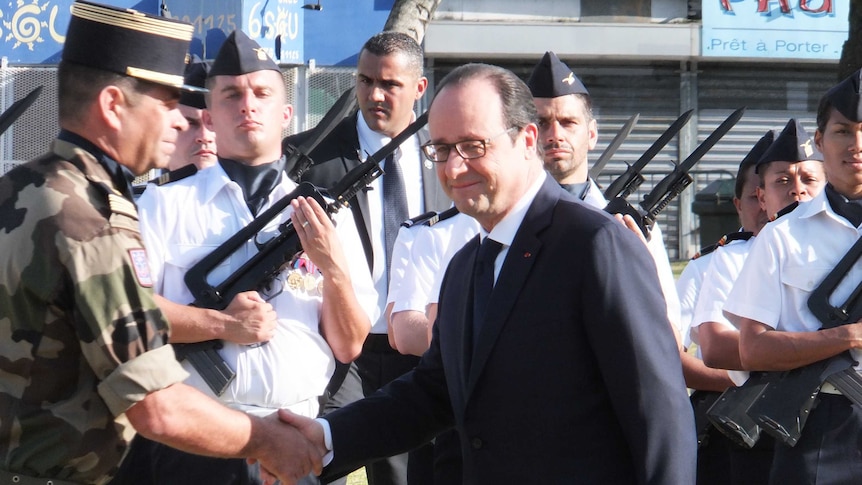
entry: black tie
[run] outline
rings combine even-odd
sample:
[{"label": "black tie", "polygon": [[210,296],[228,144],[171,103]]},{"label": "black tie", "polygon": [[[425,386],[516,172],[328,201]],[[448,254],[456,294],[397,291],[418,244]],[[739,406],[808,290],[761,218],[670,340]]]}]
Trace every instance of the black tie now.
[{"label": "black tie", "polygon": [[472,324],[474,348],[486,311],[494,285],[494,264],[497,256],[502,248],[502,244],[487,237],[486,236],[479,248],[474,268],[473,297],[473,320]]},{"label": "black tie", "polygon": [[828,201],[834,212],[848,220],[854,227],[859,227],[862,222],[862,206],[855,202],[849,200],[834,189],[831,184],[826,184],[825,190]]},{"label": "black tie", "polygon": [[408,211],[406,195],[403,179],[399,165],[393,154],[388,155],[385,161],[383,180],[383,199],[384,205],[383,209],[384,221],[386,264],[387,274],[390,267],[392,250],[400,226],[408,217]]}]

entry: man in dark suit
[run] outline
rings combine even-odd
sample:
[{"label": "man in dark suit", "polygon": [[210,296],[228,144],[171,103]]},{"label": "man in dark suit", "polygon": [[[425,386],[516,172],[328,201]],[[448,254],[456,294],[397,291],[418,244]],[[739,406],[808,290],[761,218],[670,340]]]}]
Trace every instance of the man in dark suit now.
[{"label": "man in dark suit", "polygon": [[[383,163],[384,175],[372,183],[369,190],[358,193],[351,206],[378,296],[379,319],[374,323],[354,368],[340,364],[328,389],[323,414],[368,395],[413,368],[418,362],[418,356],[400,354],[390,346],[387,333],[386,305],[392,244],[402,221],[430,210],[445,210],[452,202],[442,190],[432,172],[423,168],[420,144],[427,140],[427,131],[422,131],[403,143],[395,153]],[[427,81],[423,74],[423,55],[420,46],[407,34],[396,32],[382,32],[370,38],[360,50],[357,67],[356,92],[359,111],[343,120],[309,155],[315,163],[301,178],[323,188],[330,188],[348,172],[402,131],[415,119],[413,106],[425,93]],[[371,485],[407,485],[408,456],[401,456],[370,465],[366,469]],[[431,447],[427,447],[410,456],[411,485],[430,483],[418,479],[431,476]],[[300,146],[311,132],[305,132],[288,138],[283,143]]]},{"label": "man in dark suit", "polygon": [[[529,483],[639,483],[694,484],[696,439],[675,340],[667,330],[667,317],[653,261],[639,238],[611,217],[574,199],[544,172],[538,150],[537,113],[528,87],[508,70],[484,64],[471,64],[454,69],[442,82],[430,109],[430,141],[422,150],[436,164],[438,178],[461,212],[478,219],[482,232],[453,257],[444,280],[431,345],[416,368],[372,396],[313,421],[280,410],[281,419],[299,427],[323,452],[332,451],[326,474],[344,473],[368,460],[406,450],[453,426],[458,431],[462,448],[464,484]],[[495,246],[501,251],[480,264],[487,247]]]}]

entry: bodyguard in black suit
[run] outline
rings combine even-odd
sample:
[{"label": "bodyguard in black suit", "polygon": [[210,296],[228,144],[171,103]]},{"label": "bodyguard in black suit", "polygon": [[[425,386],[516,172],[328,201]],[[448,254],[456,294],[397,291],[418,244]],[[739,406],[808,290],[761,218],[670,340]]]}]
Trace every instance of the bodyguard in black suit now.
[{"label": "bodyguard in black suit", "polygon": [[[379,297],[380,318],[372,324],[372,329],[354,366],[340,365],[328,388],[324,414],[372,393],[387,383],[415,367],[419,357],[397,353],[389,344],[385,311],[391,246],[400,222],[430,210],[441,211],[449,207],[451,202],[439,185],[433,172],[424,168],[419,146],[427,140],[427,131],[423,130],[403,143],[392,158],[388,158],[383,162],[384,175],[372,184],[370,190],[360,192],[351,203],[352,212]],[[425,92],[428,80],[422,75],[423,59],[421,48],[409,35],[396,32],[382,32],[369,39],[360,51],[358,63],[356,92],[359,112],[346,118],[309,155],[315,163],[301,178],[318,186],[329,188],[363,160],[407,127],[414,120],[413,107]],[[369,465],[366,469],[371,485],[407,485],[408,473],[410,485],[430,484],[432,453],[430,446],[411,454],[409,466],[406,455]],[[403,201],[408,206],[399,210],[397,200],[393,202],[388,193],[395,179],[400,179],[405,193]],[[284,142],[299,147],[308,136],[308,132],[287,138]],[[395,223],[387,226],[387,218]]]},{"label": "bodyguard in black suit", "polygon": [[[479,220],[482,234],[457,253],[447,269],[430,349],[415,369],[372,396],[315,421],[280,412],[282,419],[297,426],[320,447],[334,452],[326,474],[344,473],[370,459],[403,451],[454,425],[462,445],[464,484],[535,483],[633,484],[637,483],[694,484],[696,440],[676,343],[667,329],[666,311],[652,259],[635,235],[609,216],[575,200],[544,173],[537,149],[536,111],[529,90],[513,73],[495,66],[472,64],[457,68],[444,79],[430,110],[431,143],[423,148],[427,156],[436,162],[438,177],[461,211]],[[502,249],[490,259],[490,273],[476,272],[477,261],[492,244]],[[483,305],[482,277],[494,286]]]}]

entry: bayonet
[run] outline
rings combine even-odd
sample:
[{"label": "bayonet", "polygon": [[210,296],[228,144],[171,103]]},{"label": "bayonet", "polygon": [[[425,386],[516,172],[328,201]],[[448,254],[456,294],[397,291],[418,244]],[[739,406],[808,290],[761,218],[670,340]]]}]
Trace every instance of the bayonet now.
[{"label": "bayonet", "polygon": [[16,101],[0,115],[0,135],[6,132],[11,125],[34,103],[40,94],[43,86],[38,86],[23,98]]},{"label": "bayonet", "polygon": [[639,185],[645,180],[640,173],[643,169],[686,124],[693,114],[693,110],[689,110],[684,113],[675,120],[635,163],[628,167],[622,175],[609,185],[604,195],[607,200],[611,200],[618,197],[625,199],[636,190]]},{"label": "bayonet", "polygon": [[618,213],[631,215],[639,225],[645,237],[649,238],[650,231],[658,214],[693,181],[688,172],[721,138],[734,127],[744,113],[745,107],[736,110],[726,119],[680,164],[674,167],[673,171],[660,181],[644,198],[637,209],[632,206],[621,197],[612,198],[605,210],[613,214]]},{"label": "bayonet", "polygon": [[592,180],[596,180],[608,162],[636,125],[639,118],[639,112],[629,118],[600,156],[589,172],[589,176]]}]

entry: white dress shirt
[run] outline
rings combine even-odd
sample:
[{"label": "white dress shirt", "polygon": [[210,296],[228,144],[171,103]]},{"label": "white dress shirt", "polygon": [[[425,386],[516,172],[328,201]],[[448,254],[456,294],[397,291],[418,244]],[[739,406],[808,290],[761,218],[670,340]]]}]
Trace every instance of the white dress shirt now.
[{"label": "white dress shirt", "polygon": [[[226,342],[219,353],[238,375],[220,399],[224,404],[249,412],[259,411],[264,414],[299,403],[313,403],[324,390],[334,370],[335,360],[328,344],[319,331],[322,297],[317,286],[323,279],[318,271],[307,272],[305,268],[291,268],[281,273],[282,292],[275,291],[270,301],[279,317],[275,337],[263,346],[249,346]],[[149,251],[155,292],[175,302],[186,304],[194,299],[183,279],[188,269],[253,220],[239,186],[229,179],[219,164],[186,178],[163,186],[150,185],[138,201],[142,232]],[[349,264],[349,271],[358,300],[372,322],[378,317],[377,298],[372,286],[360,240],[352,218],[345,209],[337,213],[337,231]],[[220,283],[257,252],[254,241],[248,241],[210,273],[208,281],[212,284]],[[297,186],[283,175],[261,212],[292,191]],[[290,217],[292,210],[289,206],[264,229],[258,240],[263,241],[275,234],[275,228]],[[213,393],[188,362],[182,364],[192,374],[186,382],[212,397]],[[285,282],[289,271],[299,271],[309,282],[295,289]],[[314,410],[301,407],[295,411],[307,415]]]}]

